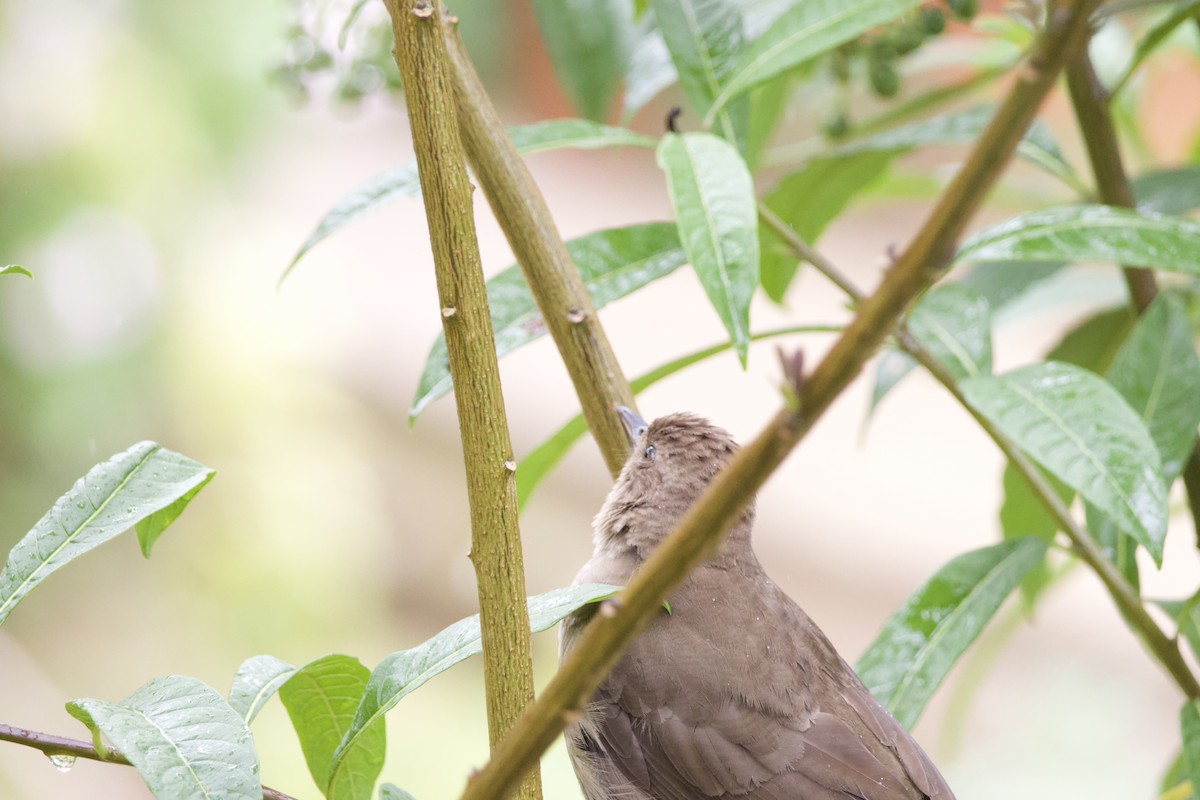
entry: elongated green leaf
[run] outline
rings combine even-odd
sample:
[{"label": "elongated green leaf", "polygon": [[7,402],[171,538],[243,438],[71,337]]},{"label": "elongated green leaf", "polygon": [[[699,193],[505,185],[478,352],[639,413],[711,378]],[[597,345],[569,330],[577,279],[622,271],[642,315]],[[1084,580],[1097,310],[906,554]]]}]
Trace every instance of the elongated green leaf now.
[{"label": "elongated green leaf", "polygon": [[390,783],[381,784],[380,791],[380,800],[415,800],[414,796],[408,792]]},{"label": "elongated green leaf", "polygon": [[[691,105],[702,118],[707,113],[723,82],[733,69],[741,55],[744,46],[742,18],[726,0],[650,0],[661,33],[676,70],[680,84]],[[728,141],[736,143],[745,140],[748,108],[745,102],[737,110],[727,108],[715,117],[714,130]]]},{"label": "elongated green leaf", "polygon": [[1200,224],[1179,218],[1132,211],[1106,206],[1084,206],[1059,207],[1026,213],[987,228],[966,241],[955,256],[955,262],[1026,260],[1059,261],[1102,261],[1200,275]]},{"label": "elongated green leaf", "polygon": [[89,470],[11,550],[0,576],[0,625],[20,600],[51,573],[76,558],[163,509],[173,508],[172,520],[195,493],[213,477],[214,471],[186,457],[168,450],[153,442],[142,442]]},{"label": "elongated green leaf", "polygon": [[959,284],[971,289],[983,297],[994,314],[999,312],[1039,283],[1056,275],[1064,265],[1060,263],[1032,261],[986,262],[976,265],[958,280]]},{"label": "elongated green leaf", "polygon": [[184,676],[166,676],[151,680],[119,704],[93,699],[78,699],[67,704],[67,711],[94,731],[102,733],[135,766],[156,798],[214,798],[260,800],[262,796],[258,760],[250,734],[242,719],[217,692],[196,679]]},{"label": "elongated green leaf", "polygon": [[897,18],[918,5],[921,0],[799,0],[783,14],[748,48],[710,109],[708,124],[723,106],[748,89],[857,37],[871,28]]},{"label": "elongated green leaf", "polygon": [[[1002,480],[1003,499],[999,514],[1002,538],[1007,541],[1027,537],[1036,537],[1050,543],[1058,530],[1058,524],[1025,480],[1009,463],[1003,471]],[[1021,581],[1021,594],[1026,611],[1031,612],[1044,589],[1051,584],[1054,574],[1046,561],[1042,559],[1024,575]],[[1065,505],[1069,505],[1075,492],[1044,471],[1042,472]]]},{"label": "elongated green leaf", "polygon": [[934,691],[957,660],[978,635],[1025,573],[1043,558],[1047,543],[1035,537],[1011,540],[963,554],[951,560],[914,594],[885,623],[880,633],[858,661],[856,671],[868,687],[905,727],[913,726]]},{"label": "elongated green leaf", "polygon": [[653,98],[677,81],[678,77],[652,9],[647,9],[637,24],[626,72],[622,116],[622,121],[628,121]]},{"label": "elongated green leaf", "polygon": [[[338,200],[320,221],[301,246],[279,279],[281,283],[305,254],[319,243],[348,224],[377,210],[390,202],[402,198],[416,198],[421,194],[416,162],[410,162],[380,173],[366,181]],[[657,143],[654,139],[641,136],[629,130],[577,119],[560,119],[544,121],[527,125],[510,127],[508,133],[518,151],[523,155],[568,147],[583,149],[626,146],[654,147]]]},{"label": "elongated green leaf", "polygon": [[1144,424],[1112,386],[1091,372],[1067,364],[1048,362],[1022,368],[1001,376],[968,379],[959,384],[968,402],[1036,461],[1099,508],[1149,551],[1157,563],[1161,561],[1167,514],[1165,488],[1160,479],[1160,460]]},{"label": "elongated green leaf", "polygon": [[1200,207],[1200,164],[1168,170],[1145,173],[1132,180],[1132,188],[1139,211],[1175,215],[1184,214]]},{"label": "elongated green leaf", "polygon": [[[516,477],[519,508],[523,508],[533,491],[554,466],[558,464],[569,450],[588,430],[583,414],[578,414],[550,437],[519,461]],[[730,349],[731,343],[727,341],[682,356],[631,380],[630,385],[632,393],[636,395],[653,384],[693,364]],[[796,326],[761,332],[752,336],[752,341],[799,333],[826,333],[840,331],[838,326]]]},{"label": "elongated green leaf", "polygon": [[1106,373],[1118,351],[1137,321],[1137,316],[1127,303],[1116,307],[1099,311],[1086,318],[1070,329],[1046,356],[1046,360],[1065,362],[1101,374]]},{"label": "elongated green leaf", "polygon": [[369,0],[355,0],[354,4],[350,8],[342,25],[339,30],[338,41],[338,47],[344,49],[348,38],[349,32],[363,9]]},{"label": "elongated green leaf", "polygon": [[369,670],[354,657],[334,654],[312,661],[292,675],[279,689],[280,696],[298,736],[313,780],[329,800],[370,800],[384,761],[386,741],[384,719],[375,720],[357,739],[354,748],[346,754],[335,774],[331,772],[332,757],[352,721],[370,674]]},{"label": "elongated green leaf", "polygon": [[[448,668],[481,651],[479,615],[475,615],[454,623],[417,647],[388,655],[372,673],[352,724],[334,754],[331,771],[335,778],[344,759],[366,732],[405,696]],[[555,590],[527,599],[531,630],[537,632],[551,627],[579,608],[613,595],[620,587],[591,584]]]},{"label": "elongated green leaf", "polygon": [[745,365],[749,340],[749,304],[758,282],[759,258],[756,203],[752,181],[744,162],[732,145],[708,133],[667,134],[658,147],[658,163],[665,173],[683,248],[711,302],[728,331],[740,360]]},{"label": "elongated green leaf", "polygon": [[1163,293],[1143,314],[1117,354],[1106,374],[1108,380],[1142,418],[1158,450],[1162,462],[1163,476],[1168,484],[1178,476],[1195,444],[1197,428],[1200,423],[1200,360],[1197,356],[1184,305],[1176,295]]},{"label": "elongated green leaf", "polygon": [[0,266],[0,276],[5,275],[22,275],[31,278],[33,277],[32,273],[20,265],[12,264]]},{"label": "elongated green leaf", "polygon": [[[822,154],[820,158],[838,158],[866,152],[905,152],[919,146],[972,143],[978,139],[995,113],[995,106],[981,105],[963,111],[921,120],[841,144]],[[1079,183],[1048,127],[1035,119],[1018,144],[1017,155],[1075,186]]]},{"label": "elongated green leaf", "polygon": [[987,301],[974,291],[959,284],[950,283],[937,286],[926,293],[909,314],[908,321],[909,332],[958,379],[991,374],[992,365],[991,322]]},{"label": "elongated green leaf", "polygon": [[1172,11],[1148,30],[1139,38],[1131,58],[1123,73],[1109,90],[1110,97],[1117,95],[1133,76],[1144,60],[1156,50],[1179,26],[1200,14],[1200,0],[1176,0],[1172,4]]},{"label": "elongated green leaf", "polygon": [[[896,154],[892,151],[865,151],[837,158],[823,158],[812,161],[800,170],[784,177],[763,199],[765,205],[792,228],[806,243],[815,244],[828,224],[842,213],[852,198],[878,180],[887,169]],[[798,265],[797,258],[775,233],[764,225],[759,228],[761,259],[761,283],[768,296],[777,303],[782,301],[785,293],[796,273]]]},{"label": "elongated green leaf", "polygon": [[[679,242],[676,226],[666,223],[651,223],[597,232],[568,242],[566,246],[597,309],[638,289],[668,274],[686,262],[687,258]],[[514,265],[497,274],[486,283],[498,358],[546,334],[545,324],[519,269]],[[444,337],[439,335],[431,349],[410,409],[410,422],[431,402],[452,390]]]},{"label": "elongated green leaf", "polygon": [[1190,699],[1181,707],[1180,718],[1180,724],[1183,756],[1183,760],[1186,767],[1186,774],[1193,786],[1193,794],[1200,785],[1200,701]]},{"label": "elongated green leaf", "polygon": [[242,718],[247,725],[251,723],[268,700],[298,669],[294,666],[271,655],[258,655],[248,659],[241,664],[235,674],[229,694],[229,704]]},{"label": "elongated green leaf", "polygon": [[[199,492],[214,477],[215,472],[186,457],[160,449],[156,455],[147,482],[147,492],[152,493],[150,502],[157,505],[167,498],[176,498],[141,518],[135,525],[135,532],[143,555],[148,558],[154,545],[167,527],[175,521]],[[136,513],[137,503],[133,507]]]},{"label": "elongated green leaf", "polygon": [[[927,292],[907,315],[907,329],[922,345],[931,354],[958,379],[990,374],[992,365],[991,316],[987,301],[976,292],[960,283],[949,283],[936,286]],[[915,368],[916,362],[903,351],[887,351],[878,360],[869,411],[873,412],[888,392]]]},{"label": "elongated green leaf", "polygon": [[633,28],[633,10],[631,0],[534,0],[538,25],[559,79],[576,109],[588,119],[602,120],[607,117],[613,96],[625,71]]}]

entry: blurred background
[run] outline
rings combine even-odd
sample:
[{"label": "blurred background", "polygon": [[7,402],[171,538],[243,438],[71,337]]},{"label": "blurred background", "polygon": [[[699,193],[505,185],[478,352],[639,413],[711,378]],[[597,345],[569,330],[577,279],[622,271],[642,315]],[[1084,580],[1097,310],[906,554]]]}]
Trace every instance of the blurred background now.
[{"label": "blurred background", "polygon": [[[401,100],[372,91],[388,80],[381,72],[336,73],[301,82],[285,66],[311,57],[296,24],[336,32],[351,3],[165,3],[148,0],[0,0],[0,263],[21,263],[37,277],[0,277],[0,551],[6,552],[88,467],[148,438],[216,468],[218,475],[144,561],[126,535],[51,576],[0,630],[0,722],[83,738],[86,732],[62,708],[73,697],[119,700],[157,674],[190,673],[224,692],[241,660],[265,652],[299,665],[329,652],[351,653],[369,667],[476,610],[461,456],[452,401],[437,401],[409,428],[407,408],[440,320],[421,205],[403,200],[321,244],[276,288],[294,252],[331,203],[362,180],[412,158]],[[891,611],[951,556],[996,540],[1001,458],[972,422],[929,378],[914,375],[866,421],[869,381],[859,379],[759,496],[758,554],[852,662]],[[1177,748],[1178,694],[1127,631],[1093,578],[1079,570],[1057,586],[1030,622],[1010,603],[942,689],[916,730],[962,799],[1024,797],[1150,798]],[[488,750],[479,660],[460,665],[406,699],[390,714],[385,779],[425,799],[453,797]],[[650,151],[559,151],[530,159],[564,236],[671,216],[665,188]],[[508,123],[570,115],[549,68],[528,0],[457,0],[451,9]],[[529,593],[567,585],[590,552],[590,522],[610,483],[590,438],[539,488],[522,517]],[[903,160],[879,189],[826,232],[821,247],[863,286],[875,284],[889,247],[903,244],[963,151],[944,147]],[[628,375],[723,338],[723,330],[693,276],[683,269],[601,314]],[[647,416],[690,408],[749,439],[778,405],[774,348],[760,344],[744,373],[731,355],[707,361],[645,392],[640,403]],[[1125,110],[1143,130],[1132,165],[1170,166],[1194,159],[1200,147],[1200,77],[1194,34],[1149,63]],[[1010,310],[996,332],[997,369],[1028,363],[1089,311],[1123,301],[1123,286],[1111,268],[1071,269]],[[571,387],[548,339],[504,359],[502,376],[518,460],[578,411]],[[133,770],[82,762],[61,775],[37,751],[0,744],[0,797],[11,799],[149,797]],[[280,704],[273,702],[254,724],[264,782],[298,797],[318,797]],[[800,276],[782,308],[763,300],[754,309],[755,328],[845,320],[842,298],[814,273]],[[1200,581],[1186,514],[1176,515],[1167,544],[1169,572],[1142,569],[1153,596],[1183,597]],[[1017,166],[979,224],[1068,196]],[[913,86],[987,55],[966,32],[907,67]],[[784,123],[778,146],[813,138],[827,97],[819,86]],[[512,263],[507,246],[481,200],[478,236],[489,275]],[[547,798],[580,796],[561,745],[544,760]],[[1044,115],[1073,162],[1086,173],[1071,116],[1060,95]],[[632,127],[656,135],[676,95],[669,92],[633,119]],[[555,635],[535,637],[538,683],[554,672]],[[795,338],[815,360],[829,337]],[[1130,39],[1117,30],[1102,45],[1128,54]],[[359,22],[381,19],[382,4],[370,3]]]}]

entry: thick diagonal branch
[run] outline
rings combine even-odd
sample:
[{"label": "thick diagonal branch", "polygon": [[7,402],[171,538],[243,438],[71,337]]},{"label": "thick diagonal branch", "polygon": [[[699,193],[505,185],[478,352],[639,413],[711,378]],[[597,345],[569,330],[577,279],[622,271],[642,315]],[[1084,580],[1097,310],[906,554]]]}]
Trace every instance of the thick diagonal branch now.
[{"label": "thick diagonal branch", "polygon": [[[513,455],[503,404],[494,338],[475,231],[470,184],[460,143],[441,19],[444,11],[439,0],[387,0],[396,43],[395,54],[403,81],[433,251],[440,310],[453,380],[465,463],[472,532],[471,556],[476,572],[480,607],[489,731],[493,744],[503,737],[533,697],[532,665],[523,562],[517,518]],[[520,787],[521,798],[541,798],[540,776],[531,770]]]}]

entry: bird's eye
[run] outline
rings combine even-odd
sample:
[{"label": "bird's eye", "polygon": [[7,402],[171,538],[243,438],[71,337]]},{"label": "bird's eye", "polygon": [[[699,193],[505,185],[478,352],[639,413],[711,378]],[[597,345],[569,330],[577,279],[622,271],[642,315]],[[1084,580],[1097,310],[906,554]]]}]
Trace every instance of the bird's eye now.
[{"label": "bird's eye", "polygon": [[652,445],[648,445],[644,451],[643,456],[643,460],[648,461],[654,461],[656,453],[655,447]]}]

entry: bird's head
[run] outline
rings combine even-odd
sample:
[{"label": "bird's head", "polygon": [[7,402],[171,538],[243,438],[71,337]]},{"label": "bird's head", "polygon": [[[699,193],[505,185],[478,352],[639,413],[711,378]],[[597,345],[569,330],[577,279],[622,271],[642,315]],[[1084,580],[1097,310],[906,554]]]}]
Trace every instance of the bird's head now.
[{"label": "bird's head", "polygon": [[[673,413],[648,423],[630,409],[617,407],[631,442],[631,453],[595,522],[597,537],[608,540],[620,540],[643,551],[654,545],[670,531],[737,450],[738,446],[728,432],[705,419],[691,413]],[[748,506],[746,517],[753,517],[752,503]]]}]

